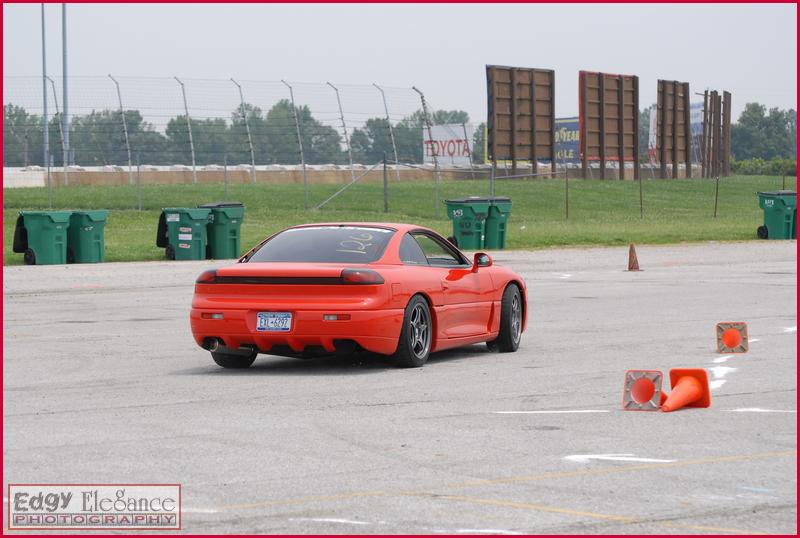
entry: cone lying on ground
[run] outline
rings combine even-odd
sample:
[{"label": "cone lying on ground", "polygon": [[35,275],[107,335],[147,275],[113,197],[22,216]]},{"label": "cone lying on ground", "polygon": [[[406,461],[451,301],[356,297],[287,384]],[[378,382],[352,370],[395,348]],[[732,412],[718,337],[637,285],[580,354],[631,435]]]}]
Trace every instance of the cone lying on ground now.
[{"label": "cone lying on ground", "polygon": [[667,412],[671,412],[684,407],[709,407],[711,403],[710,392],[708,382],[708,376],[705,369],[670,369],[670,381],[672,390],[661,407],[662,411]]},{"label": "cone lying on ground", "polygon": [[745,353],[749,350],[748,331],[746,322],[720,322],[716,326],[717,351],[720,353]]},{"label": "cone lying on ground", "polygon": [[630,244],[629,248],[629,252],[628,271],[638,271],[640,270],[637,256],[634,244]]},{"label": "cone lying on ground", "polygon": [[652,411],[657,411],[660,407],[664,400],[665,396],[662,389],[663,372],[654,370],[628,370],[625,375],[625,380],[622,404],[623,410]]}]

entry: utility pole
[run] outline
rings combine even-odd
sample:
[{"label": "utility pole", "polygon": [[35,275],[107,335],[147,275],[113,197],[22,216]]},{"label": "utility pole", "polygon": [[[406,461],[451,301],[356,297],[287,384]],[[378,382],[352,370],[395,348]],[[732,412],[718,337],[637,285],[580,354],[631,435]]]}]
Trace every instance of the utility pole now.
[{"label": "utility pole", "polygon": [[[73,162],[70,156],[69,130],[68,97],[68,82],[67,59],[67,35],[66,12],[66,2],[62,6],[62,55],[63,83],[62,87],[63,97],[63,105],[64,111],[62,117],[62,128],[64,143],[66,149],[65,160],[69,165]],[[66,174],[65,179],[66,182]]]},{"label": "utility pole", "polygon": [[46,43],[45,12],[45,4],[41,3],[42,61],[42,87],[43,109],[43,164],[49,169],[49,128],[48,117],[47,82],[46,53]]},{"label": "utility pole", "polygon": [[[435,216],[438,220],[440,214],[439,199],[440,177],[440,172],[437,155],[435,148],[432,148],[432,155],[434,163],[435,191]],[[419,94],[423,111],[424,119],[426,124],[429,141],[433,142],[431,123],[431,119],[429,115],[426,100],[423,93],[418,89],[412,85],[412,89]]]},{"label": "utility pole", "polygon": [[355,183],[355,174],[354,169],[352,152],[348,135],[341,102],[339,91],[336,87],[329,82],[325,83],[333,88],[336,94],[339,111],[344,134],[345,141],[348,153],[351,173],[351,181]]},{"label": "utility pole", "polygon": [[182,92],[186,121],[187,121],[188,133],[191,155],[192,167],[193,183],[197,183],[195,150],[193,140],[191,125],[191,120],[189,114],[184,83],[175,76],[175,80],[180,84]]},{"label": "utility pole", "polygon": [[296,109],[292,86],[287,82],[281,78],[281,82],[289,88],[293,118],[295,124],[300,157],[303,172],[304,192],[304,207],[307,211],[309,207],[309,201],[308,182],[307,169],[304,154],[300,125]]},{"label": "utility pole", "polygon": [[400,178],[399,162],[396,145],[391,120],[389,114],[388,107],[385,94],[383,89],[373,82],[373,86],[377,88],[381,94],[385,111],[388,126],[389,134],[393,150],[395,165],[396,178],[398,182]]},{"label": "utility pole", "polygon": [[[67,148],[66,146],[62,122],[58,122],[59,132],[61,141],[62,153],[62,158],[64,181],[65,186],[69,184],[68,177],[68,168],[66,156]],[[52,78],[46,75],[46,78],[51,84],[53,94],[56,113],[57,117],[59,114],[59,109],[55,84]]]},{"label": "utility pole", "polygon": [[245,124],[251,158],[251,170],[252,182],[256,184],[256,176],[255,163],[254,150],[249,123],[244,105],[243,93],[241,85],[235,80],[233,78],[229,79],[237,86],[240,95],[241,111],[243,118]]},{"label": "utility pole", "polygon": [[122,103],[120,87],[118,81],[110,74],[107,76],[112,80],[115,85],[118,98],[120,111],[122,118],[123,129],[127,153],[128,167],[129,185],[133,185],[132,168],[132,160],[131,149],[129,141],[129,136],[123,103]]}]

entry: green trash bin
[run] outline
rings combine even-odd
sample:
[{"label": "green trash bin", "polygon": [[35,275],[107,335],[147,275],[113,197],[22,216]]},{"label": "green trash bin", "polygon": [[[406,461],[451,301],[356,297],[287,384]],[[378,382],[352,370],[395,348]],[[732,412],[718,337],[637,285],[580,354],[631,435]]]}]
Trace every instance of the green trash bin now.
[{"label": "green trash bin", "polygon": [[108,214],[108,210],[94,210],[90,211],[73,211],[69,220],[70,224],[67,235],[67,263],[99,263],[104,261],[104,230]]},{"label": "green trash bin", "polygon": [[207,239],[207,227],[210,210],[206,208],[163,208],[159,219],[156,242],[157,247],[165,248],[166,258],[172,260],[205,260]]},{"label": "green trash bin", "polygon": [[25,265],[38,265],[63,264],[67,262],[67,231],[70,225],[71,211],[27,211],[19,213],[16,224],[12,249],[16,253],[23,253]]},{"label": "green trash bin", "polygon": [[764,239],[797,239],[797,193],[793,191],[776,191],[774,192],[758,192],[759,206],[764,212],[764,225],[757,228],[757,237]]},{"label": "green trash bin", "polygon": [[486,224],[484,247],[487,249],[505,249],[507,224],[512,205],[510,198],[504,197],[494,197],[492,199]]},{"label": "green trash bin", "polygon": [[477,250],[483,248],[484,242],[485,226],[491,204],[491,198],[474,197],[462,198],[464,199],[444,200],[447,207],[447,215],[453,222],[453,235],[459,248],[467,250]]},{"label": "green trash bin", "polygon": [[244,206],[239,202],[217,202],[198,206],[197,207],[210,209],[207,228],[207,240],[206,259],[226,259],[239,258],[241,251],[241,226],[244,215]]}]

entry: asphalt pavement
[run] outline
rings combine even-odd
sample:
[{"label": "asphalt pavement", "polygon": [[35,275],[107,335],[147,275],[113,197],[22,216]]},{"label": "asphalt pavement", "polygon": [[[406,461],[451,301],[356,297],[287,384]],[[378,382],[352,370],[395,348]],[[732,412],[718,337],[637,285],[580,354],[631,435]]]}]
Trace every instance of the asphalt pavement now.
[{"label": "asphalt pavement", "polygon": [[[638,247],[641,272],[626,272],[628,247],[495,252],[495,261],[521,272],[529,287],[529,322],[518,353],[497,355],[480,345],[434,354],[423,369],[397,369],[380,356],[361,354],[343,358],[304,360],[261,356],[248,371],[223,371],[192,340],[187,319],[195,276],[220,262],[157,262],[3,268],[4,483],[182,483],[183,529],[188,532],[529,534],[534,533],[797,533],[797,264],[795,240]],[[620,409],[625,370],[684,368],[707,368],[712,385],[712,407],[664,412],[627,412]],[[715,323],[725,321],[747,321],[751,343],[747,354],[726,356],[716,352]]]}]

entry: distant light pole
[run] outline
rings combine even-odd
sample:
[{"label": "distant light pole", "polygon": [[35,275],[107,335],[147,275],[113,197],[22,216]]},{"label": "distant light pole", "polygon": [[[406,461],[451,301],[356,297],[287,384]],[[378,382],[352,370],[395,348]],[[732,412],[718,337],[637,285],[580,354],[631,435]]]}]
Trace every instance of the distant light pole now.
[{"label": "distant light pole", "polygon": [[62,65],[63,79],[62,83],[63,93],[63,111],[62,120],[63,126],[62,128],[64,140],[64,145],[66,153],[65,160],[68,164],[72,163],[70,156],[68,106],[68,87],[67,54],[67,34],[66,11],[66,2],[62,6]]},{"label": "distant light pole", "polygon": [[48,114],[47,91],[46,46],[45,6],[43,2],[41,5],[42,49],[42,87],[43,109],[43,163],[45,167],[49,167],[50,162],[49,153],[49,131]]}]

